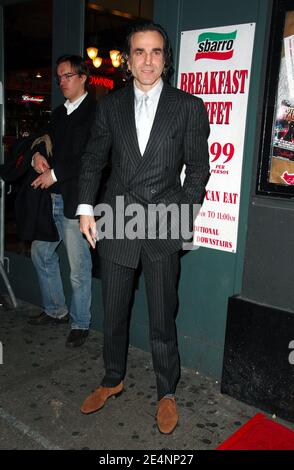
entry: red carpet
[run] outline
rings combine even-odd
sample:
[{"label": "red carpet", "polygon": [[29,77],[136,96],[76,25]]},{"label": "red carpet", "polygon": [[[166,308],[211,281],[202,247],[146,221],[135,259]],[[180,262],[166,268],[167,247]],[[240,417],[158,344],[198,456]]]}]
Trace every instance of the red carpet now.
[{"label": "red carpet", "polygon": [[294,450],[294,432],[284,426],[269,419],[260,412],[253,417],[231,436],[218,447],[217,450]]}]

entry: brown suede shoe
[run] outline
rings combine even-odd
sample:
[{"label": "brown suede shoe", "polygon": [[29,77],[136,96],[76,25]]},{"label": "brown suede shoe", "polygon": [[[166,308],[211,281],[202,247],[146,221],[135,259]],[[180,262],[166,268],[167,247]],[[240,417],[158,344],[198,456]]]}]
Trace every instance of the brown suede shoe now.
[{"label": "brown suede shoe", "polygon": [[81,408],[81,412],[85,414],[89,414],[99,410],[104,406],[108,398],[119,395],[123,389],[123,381],[115,387],[104,387],[100,386],[90,395],[86,399],[83,404]]},{"label": "brown suede shoe", "polygon": [[170,398],[164,397],[158,402],[157,417],[156,415],[157,421],[157,425],[160,432],[164,434],[168,434],[172,433],[176,426],[178,422],[179,417],[178,416],[175,398]]}]

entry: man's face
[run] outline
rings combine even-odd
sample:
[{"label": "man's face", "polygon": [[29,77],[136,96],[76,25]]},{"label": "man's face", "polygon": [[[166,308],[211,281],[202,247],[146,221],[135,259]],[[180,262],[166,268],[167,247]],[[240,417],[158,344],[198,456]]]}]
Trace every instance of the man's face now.
[{"label": "man's face", "polygon": [[155,86],[159,81],[164,68],[164,56],[163,52],[164,42],[162,35],[156,31],[145,31],[132,34],[131,41],[130,54],[128,60],[128,66],[133,75],[136,86],[141,90],[146,92]]},{"label": "man's face", "polygon": [[86,80],[86,76],[84,75],[79,76],[68,61],[58,64],[57,71],[57,77],[59,81],[59,85],[62,92],[65,98],[72,102],[76,100],[85,93],[84,84]]}]

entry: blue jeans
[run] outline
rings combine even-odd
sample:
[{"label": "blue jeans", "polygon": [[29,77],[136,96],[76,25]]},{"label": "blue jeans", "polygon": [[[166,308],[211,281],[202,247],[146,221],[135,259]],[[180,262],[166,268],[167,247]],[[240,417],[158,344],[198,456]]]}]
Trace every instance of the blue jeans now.
[{"label": "blue jeans", "polygon": [[44,311],[48,315],[57,318],[61,318],[68,313],[68,309],[65,303],[65,299],[60,271],[59,261],[59,257],[56,251],[62,240],[66,248],[70,269],[70,278],[72,289],[72,296],[70,310],[71,321],[71,329],[89,329],[91,315],[90,311],[91,301],[92,261],[88,243],[79,230],[79,221],[76,219],[68,219],[64,216],[63,209],[63,200],[61,194],[52,194],[53,216],[59,235],[59,241],[55,242],[33,241],[31,249],[31,258],[37,272],[42,298]]}]

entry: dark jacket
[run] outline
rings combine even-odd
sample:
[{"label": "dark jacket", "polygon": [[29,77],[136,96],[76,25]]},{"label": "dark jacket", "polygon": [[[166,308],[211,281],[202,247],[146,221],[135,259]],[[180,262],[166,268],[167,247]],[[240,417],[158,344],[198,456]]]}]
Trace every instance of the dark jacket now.
[{"label": "dark jacket", "polygon": [[[31,165],[32,157],[37,148],[30,148],[36,137],[26,137],[28,138],[19,139],[13,147],[11,155],[6,163],[0,166],[0,175],[5,182],[15,182],[15,213],[17,232],[18,237],[22,240],[27,241],[39,240],[48,241],[57,241],[59,237],[52,215],[52,209],[51,196],[49,190],[33,189],[31,186],[32,181],[38,176]],[[38,147],[44,156],[47,156],[45,145],[40,143]]]},{"label": "dark jacket", "polygon": [[[45,145],[41,143],[31,149],[31,145],[36,136],[33,138],[29,137],[18,142],[12,159],[7,164],[0,166],[0,175],[6,182],[17,181],[17,188],[15,204],[15,209],[17,232],[20,239],[30,241],[36,240],[49,241],[57,241],[59,237],[53,218],[52,211],[51,192],[61,192],[64,202],[64,213],[67,218],[74,218],[77,206],[77,190],[81,156],[88,140],[97,104],[88,95],[76,110],[67,117],[65,105],[60,106],[53,112],[51,122],[43,132],[50,136],[53,147],[53,153],[52,157],[47,156]],[[53,185],[48,189],[33,189],[30,184],[38,175],[31,166],[32,155],[38,150],[47,160],[50,166],[54,171],[59,183]]]},{"label": "dark jacket", "polygon": [[[89,143],[82,158],[82,168],[79,186],[79,204],[94,204],[96,191],[100,183],[102,169],[106,163],[111,149],[111,172],[103,200],[112,207],[114,212],[113,219],[116,220],[116,196],[124,196],[124,204],[140,203],[147,211],[149,205],[163,203],[168,206],[173,203],[179,206],[183,203],[190,205],[202,204],[209,175],[209,158],[207,140],[209,133],[208,117],[202,100],[168,85],[164,84],[147,147],[142,157],[140,153],[136,131],[134,107],[134,90],[132,84],[102,99],[97,110],[96,120]],[[114,227],[114,239],[105,238],[98,242],[99,255],[121,265],[136,267],[139,261],[141,248],[143,248],[151,260],[157,260],[181,249],[183,240],[170,237],[161,240],[157,235],[155,239],[131,239],[116,237]],[[184,164],[186,168],[186,178],[182,188],[180,174]]]}]

